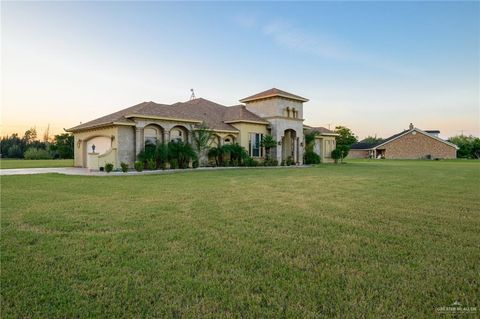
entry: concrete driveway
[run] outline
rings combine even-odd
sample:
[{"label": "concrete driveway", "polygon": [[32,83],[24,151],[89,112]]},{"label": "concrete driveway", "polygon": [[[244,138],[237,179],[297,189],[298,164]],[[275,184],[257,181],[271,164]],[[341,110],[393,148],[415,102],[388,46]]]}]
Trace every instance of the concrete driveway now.
[{"label": "concrete driveway", "polygon": [[68,175],[95,175],[86,168],[68,167],[63,167],[61,168],[32,168],[10,169],[0,169],[0,176],[15,175],[24,175],[37,174],[52,173],[56,173]]}]

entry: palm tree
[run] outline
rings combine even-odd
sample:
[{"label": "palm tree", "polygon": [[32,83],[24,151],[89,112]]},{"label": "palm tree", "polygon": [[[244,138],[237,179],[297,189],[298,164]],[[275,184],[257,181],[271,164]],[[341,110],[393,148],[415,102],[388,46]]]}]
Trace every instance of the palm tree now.
[{"label": "palm tree", "polygon": [[266,159],[269,160],[270,158],[270,149],[276,147],[277,143],[277,141],[270,135],[265,135],[262,139],[260,145],[260,146],[265,148],[266,152]]},{"label": "palm tree", "polygon": [[204,121],[202,124],[196,127],[192,127],[190,131],[192,135],[192,142],[199,159],[205,159],[206,155],[206,151],[207,151],[211,142],[213,135],[213,131],[207,126]]}]

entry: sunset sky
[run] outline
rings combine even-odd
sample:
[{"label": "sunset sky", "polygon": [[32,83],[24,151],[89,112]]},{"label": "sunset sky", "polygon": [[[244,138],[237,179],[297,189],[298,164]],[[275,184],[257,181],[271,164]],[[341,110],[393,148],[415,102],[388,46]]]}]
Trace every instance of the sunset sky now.
[{"label": "sunset sky", "polygon": [[1,62],[2,86],[1,135],[21,132],[34,125],[40,133],[49,123],[54,133],[143,101],[153,101],[164,104],[187,100],[193,87],[198,96],[226,105],[238,104],[241,98],[274,87],[309,98],[304,107],[305,124],[328,127],[343,125],[351,127],[358,136],[376,135],[386,137],[408,127],[409,122],[422,129],[439,129],[443,138],[461,133],[479,135],[479,19],[479,2],[383,2],[268,2],[262,3],[174,2],[61,2],[29,3],[1,2]]}]

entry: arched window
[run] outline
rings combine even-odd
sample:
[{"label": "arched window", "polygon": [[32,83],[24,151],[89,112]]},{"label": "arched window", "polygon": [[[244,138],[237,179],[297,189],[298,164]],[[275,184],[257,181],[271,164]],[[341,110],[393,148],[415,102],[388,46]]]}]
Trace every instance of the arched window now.
[{"label": "arched window", "polygon": [[288,106],[286,109],[286,116],[289,117],[290,117],[290,109]]},{"label": "arched window", "polygon": [[170,141],[179,141],[186,142],[187,135],[186,130],[181,127],[175,127],[171,129],[170,134]]},{"label": "arched window", "polygon": [[156,127],[148,126],[144,128],[144,139],[145,145],[150,144],[156,144],[158,140],[159,136],[159,131]]},{"label": "arched window", "polygon": [[293,118],[297,118],[297,112],[295,108],[293,108],[292,111],[292,116]]}]

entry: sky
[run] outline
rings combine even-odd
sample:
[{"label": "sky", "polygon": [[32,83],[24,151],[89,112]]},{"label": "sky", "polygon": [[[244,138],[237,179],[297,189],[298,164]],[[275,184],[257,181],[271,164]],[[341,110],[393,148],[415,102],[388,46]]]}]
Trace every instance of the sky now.
[{"label": "sky", "polygon": [[30,127],[36,127],[40,134],[49,124],[51,133],[60,133],[67,128],[145,101],[168,104],[188,100],[193,87],[196,95],[225,105],[236,105],[241,98],[275,87],[311,99],[304,106],[305,124],[333,128],[338,125],[348,126],[361,138],[368,136],[387,137],[407,128],[410,122],[420,129],[440,129],[442,137],[464,134],[480,135],[480,56],[480,2],[362,2],[351,2],[12,2],[1,2],[1,135],[17,132],[21,134]]}]

